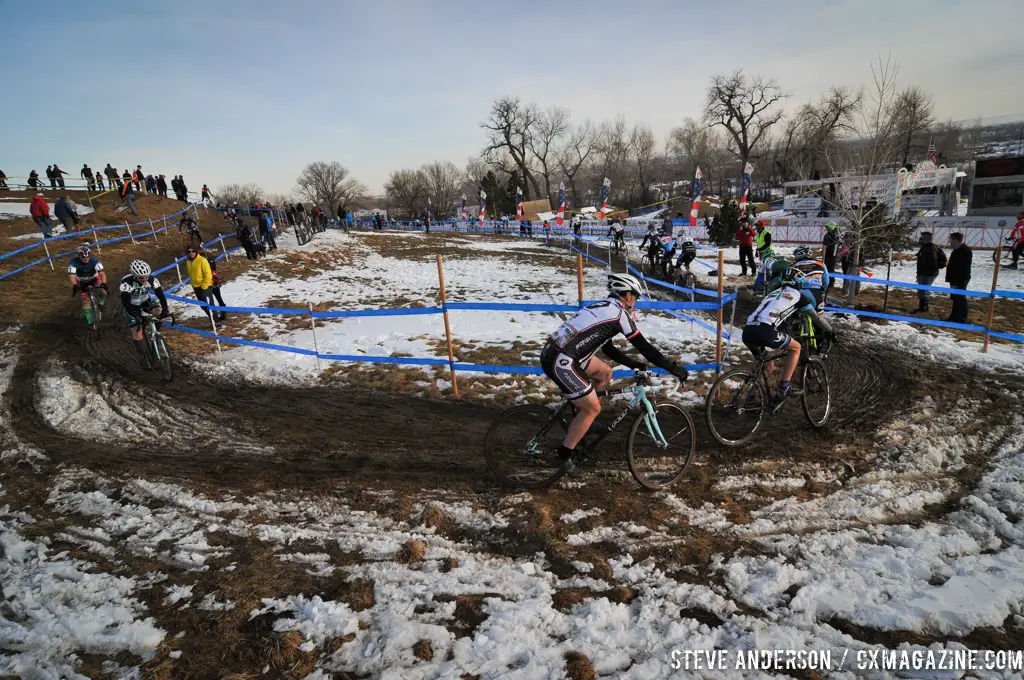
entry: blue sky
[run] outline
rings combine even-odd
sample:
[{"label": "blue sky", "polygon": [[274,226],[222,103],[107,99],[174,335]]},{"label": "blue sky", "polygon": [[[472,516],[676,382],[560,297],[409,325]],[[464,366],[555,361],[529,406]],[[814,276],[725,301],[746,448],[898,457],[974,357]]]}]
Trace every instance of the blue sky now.
[{"label": "blue sky", "polygon": [[902,84],[920,84],[934,95],[937,116],[956,119],[1024,113],[1024,89],[1019,86],[1024,47],[1018,33],[1024,22],[1024,3],[1014,0],[956,3],[943,0],[694,3],[668,0],[491,3],[466,1],[176,0],[169,2],[87,0],[0,0],[0,40],[6,59],[0,78],[0,168],[13,177],[55,162],[75,174],[85,161],[94,167],[141,165],[148,171],[184,175],[190,187],[252,181],[275,193],[289,191],[305,162],[338,159],[376,193],[392,170],[447,158],[461,167],[485,142],[479,126],[494,99],[506,95],[569,108],[575,119],[609,120],[619,114],[649,124],[661,139],[686,116],[698,116],[709,76],[739,68],[778,77],[796,105],[814,98],[832,84],[862,85],[870,81],[870,60],[889,50],[900,62]]}]

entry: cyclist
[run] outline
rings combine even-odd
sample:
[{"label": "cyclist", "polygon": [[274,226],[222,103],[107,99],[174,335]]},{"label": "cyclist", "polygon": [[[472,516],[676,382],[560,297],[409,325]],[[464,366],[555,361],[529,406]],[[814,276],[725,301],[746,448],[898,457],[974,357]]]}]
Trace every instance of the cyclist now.
[{"label": "cyclist", "polygon": [[646,246],[648,258],[653,265],[657,261],[657,257],[660,249],[659,232],[654,222],[648,223],[648,229],[641,243],[637,249],[642,251]]},{"label": "cyclist", "polygon": [[106,273],[103,265],[98,258],[91,257],[90,245],[86,244],[78,248],[76,256],[69,261],[67,272],[71,283],[73,287],[72,296],[79,295],[84,313],[88,324],[93,324],[92,311],[89,295],[89,288],[98,287],[102,289],[97,295],[98,305],[104,305],[108,290]]},{"label": "cyclist", "polygon": [[776,254],[772,248],[768,248],[761,254],[761,263],[758,269],[754,284],[754,291],[758,292],[762,290],[766,293],[772,292],[780,285],[779,278],[782,273],[790,267],[790,262],[785,258]]},{"label": "cyclist", "polygon": [[178,227],[180,233],[185,232],[187,240],[194,240],[197,245],[202,243],[202,239],[199,231],[198,224],[194,217],[189,215],[184,215],[180,221]]},{"label": "cyclist", "polygon": [[1012,261],[1008,268],[1017,270],[1019,257],[1024,253],[1024,211],[1019,211],[1016,216],[1018,220],[1010,233],[1008,240],[1012,242],[1011,251]]},{"label": "cyclist", "polygon": [[613,244],[616,250],[625,250],[626,248],[624,233],[624,228],[618,218],[615,218],[609,226],[607,237],[612,238]]},{"label": "cyclist", "polygon": [[651,363],[684,380],[689,376],[685,368],[665,357],[641,335],[634,318],[634,307],[641,294],[641,283],[632,275],[613,273],[608,276],[609,297],[585,307],[564,323],[549,337],[541,353],[541,365],[544,372],[572,403],[576,412],[557,455],[565,463],[573,460],[576,448],[601,410],[600,402],[594,391],[604,389],[612,378],[612,369],[606,362],[594,356],[599,349],[611,360],[637,370],[645,369],[645,364],[631,358],[616,348],[612,341],[620,333]]},{"label": "cyclist", "polygon": [[[785,348],[787,353],[782,379],[779,384],[777,399],[781,400],[791,395],[800,394],[800,390],[791,385],[791,380],[799,360],[800,344],[781,329],[785,322],[797,311],[805,311],[811,314],[812,318],[817,317],[813,304],[804,296],[800,290],[804,282],[804,273],[792,268],[786,268],[779,277],[780,285],[775,291],[769,293],[749,317],[742,333],[742,340],[755,358],[760,358],[765,349],[779,350]],[[768,362],[767,367],[770,374],[774,371],[774,362]]]},{"label": "cyclist", "polygon": [[802,289],[805,295],[809,293],[814,299],[816,308],[820,313],[823,307],[824,301],[830,282],[829,272],[823,261],[812,258],[811,248],[805,246],[800,246],[795,249],[793,254],[794,262],[792,266],[804,274],[805,279]]},{"label": "cyclist", "polygon": [[[160,283],[152,274],[151,268],[145,261],[135,260],[130,263],[128,274],[121,279],[119,290],[126,321],[129,326],[132,338],[141,358],[141,364],[144,369],[150,368],[148,347],[144,338],[141,315],[143,311],[159,318],[166,318],[169,314],[169,307]],[[155,294],[159,302],[157,305],[150,295]]]},{"label": "cyclist", "polygon": [[679,248],[679,254],[675,264],[677,268],[685,267],[689,272],[691,262],[696,258],[697,251],[692,237],[688,235],[682,238]]}]

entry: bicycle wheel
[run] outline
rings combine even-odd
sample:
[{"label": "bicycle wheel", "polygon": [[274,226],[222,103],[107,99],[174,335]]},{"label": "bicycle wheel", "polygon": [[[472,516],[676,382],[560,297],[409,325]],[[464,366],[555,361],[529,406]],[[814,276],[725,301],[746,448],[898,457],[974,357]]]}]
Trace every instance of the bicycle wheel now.
[{"label": "bicycle wheel", "polygon": [[673,484],[683,475],[695,452],[696,440],[694,424],[689,414],[675,403],[662,402],[654,405],[657,424],[667,444],[664,448],[648,426],[647,413],[641,414],[634,422],[629,433],[627,453],[630,470],[637,482],[646,488],[656,490]]},{"label": "bicycle wheel", "polygon": [[696,276],[691,272],[687,271],[683,278],[682,286],[691,290],[696,288],[697,284]]},{"label": "bicycle wheel", "polygon": [[491,425],[485,437],[485,455],[488,467],[496,475],[503,485],[513,489],[535,489],[549,487],[565,473],[565,467],[557,456],[557,451],[564,438],[567,425],[564,412],[557,414],[547,407],[536,405],[521,405],[510,409],[499,415]]},{"label": "bicycle wheel", "polygon": [[153,359],[153,364],[160,367],[163,378],[168,382],[173,380],[174,372],[172,358],[161,334],[157,333],[152,337]]},{"label": "bicycle wheel", "polygon": [[720,443],[726,446],[736,446],[748,442],[759,429],[769,408],[768,400],[763,386],[753,373],[747,370],[735,370],[720,376],[710,389],[706,399],[705,412],[708,427],[713,437]]},{"label": "bicycle wheel", "polygon": [[813,428],[818,429],[825,427],[830,414],[830,390],[827,372],[824,362],[818,357],[812,357],[805,366],[803,372],[803,392],[801,398],[803,410]]}]

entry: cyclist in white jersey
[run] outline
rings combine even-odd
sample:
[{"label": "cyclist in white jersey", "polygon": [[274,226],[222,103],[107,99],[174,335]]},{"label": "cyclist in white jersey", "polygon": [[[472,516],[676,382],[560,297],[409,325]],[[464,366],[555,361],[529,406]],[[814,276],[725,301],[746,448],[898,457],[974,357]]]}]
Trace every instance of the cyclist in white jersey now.
[{"label": "cyclist in white jersey", "polygon": [[[790,395],[799,394],[800,390],[791,385],[791,380],[797,366],[801,349],[799,342],[780,329],[790,317],[799,311],[807,311],[815,318],[814,302],[801,293],[804,277],[803,273],[798,270],[790,268],[780,274],[778,288],[767,295],[748,318],[742,333],[742,341],[756,358],[761,356],[766,348],[776,350],[785,348],[788,352],[779,386],[778,396],[780,400]],[[774,371],[774,362],[768,362],[767,367],[770,373]],[[823,320],[817,319],[822,324],[827,325]]]},{"label": "cyclist in white jersey", "polygon": [[648,361],[683,380],[689,377],[686,369],[663,355],[643,337],[636,325],[633,314],[635,304],[641,295],[641,284],[635,277],[625,274],[612,273],[608,277],[609,298],[583,308],[552,333],[541,353],[541,366],[544,372],[573,404],[576,414],[568,429],[558,456],[566,461],[572,459],[576,447],[589,429],[601,408],[595,389],[600,390],[606,388],[612,377],[612,369],[607,363],[594,356],[599,349],[611,360],[637,370],[646,368],[644,363],[631,358],[616,348],[612,340],[621,333]]}]

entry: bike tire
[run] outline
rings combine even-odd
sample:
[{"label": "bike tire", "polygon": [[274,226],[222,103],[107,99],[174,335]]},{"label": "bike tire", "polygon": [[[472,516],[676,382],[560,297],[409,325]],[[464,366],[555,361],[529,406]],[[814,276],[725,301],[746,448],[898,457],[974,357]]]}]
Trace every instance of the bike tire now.
[{"label": "bike tire", "polygon": [[820,357],[812,357],[803,368],[803,391],[801,397],[802,407],[810,425],[815,429],[822,429],[826,427],[831,412],[830,389],[827,369]]},{"label": "bike tire", "polygon": [[92,321],[90,325],[90,328],[94,334],[98,337],[100,333],[100,322],[102,319],[100,307],[96,299],[95,295],[90,293],[90,304],[92,316]]},{"label": "bike tire", "polygon": [[160,367],[163,379],[168,382],[172,381],[174,377],[174,370],[172,357],[162,336],[158,332],[152,339],[154,354],[152,362]]},{"label": "bike tire", "polygon": [[485,436],[485,457],[489,469],[506,488],[517,490],[546,488],[553,484],[565,474],[567,468],[557,457],[557,451],[564,438],[567,426],[564,413],[557,413],[544,406],[527,404],[514,407],[503,412],[492,422]]},{"label": "bike tire", "polygon": [[662,433],[668,443],[667,449],[662,449],[654,439],[646,426],[647,414],[643,413],[636,418],[628,435],[627,454],[630,471],[640,485],[651,490],[656,490],[672,485],[682,477],[691,462],[696,449],[696,437],[694,424],[690,415],[678,405],[670,402],[654,403],[656,417]]},{"label": "bike tire", "polygon": [[715,381],[708,393],[705,403],[705,415],[708,428],[715,440],[725,446],[738,446],[749,442],[760,428],[770,407],[765,389],[761,381],[749,370],[739,369],[724,374]]},{"label": "bike tire", "polygon": [[695,275],[691,272],[687,272],[683,278],[683,282],[682,286],[691,290],[695,289],[697,285],[697,281]]}]

